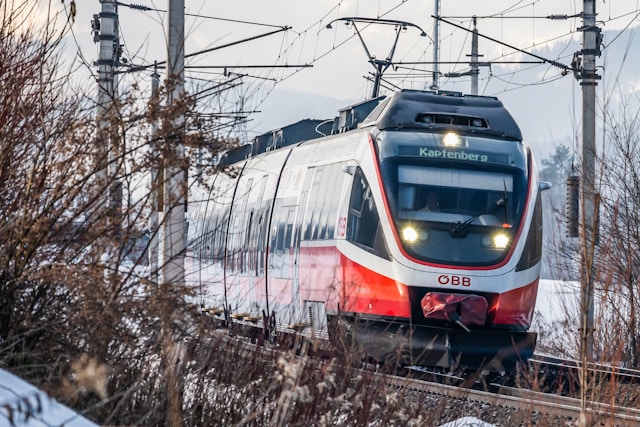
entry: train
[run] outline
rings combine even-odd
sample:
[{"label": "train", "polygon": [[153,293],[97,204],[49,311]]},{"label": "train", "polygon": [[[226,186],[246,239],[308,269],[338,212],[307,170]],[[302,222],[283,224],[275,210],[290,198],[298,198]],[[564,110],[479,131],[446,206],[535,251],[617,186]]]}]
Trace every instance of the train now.
[{"label": "train", "polygon": [[382,363],[392,361],[403,366],[424,366],[445,370],[476,369],[504,372],[532,357],[537,337],[530,329],[536,300],[542,253],[542,215],[541,192],[550,185],[539,179],[536,162],[514,119],[498,98],[441,91],[402,90],[342,109],[332,120],[307,120],[257,137],[252,143],[232,150],[219,159],[218,172],[194,178],[188,208],[186,281],[197,290],[202,308],[230,323],[252,325],[272,337],[291,333],[331,343],[340,349],[355,348],[370,360]]}]

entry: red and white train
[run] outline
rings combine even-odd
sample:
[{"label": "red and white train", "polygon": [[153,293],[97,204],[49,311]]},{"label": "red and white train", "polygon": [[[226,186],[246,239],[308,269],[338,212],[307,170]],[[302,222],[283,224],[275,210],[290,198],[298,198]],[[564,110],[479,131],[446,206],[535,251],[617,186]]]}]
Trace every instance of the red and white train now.
[{"label": "red and white train", "polygon": [[[532,356],[537,336],[529,331],[536,300],[540,268],[542,237],[541,190],[547,186],[539,180],[535,162],[515,121],[497,98],[404,90],[392,96],[369,101],[366,120],[357,106],[343,110],[335,121],[333,134],[292,144],[281,131],[271,134],[271,149],[249,155],[232,165],[233,174],[219,173],[194,186],[189,209],[187,280],[201,290],[202,305],[220,309],[227,320],[253,324],[272,333],[300,331],[304,334],[343,343],[347,338],[375,360],[383,361],[394,357],[403,364],[431,366],[452,369],[456,367],[502,369]],[[252,150],[261,144],[257,137]]]}]

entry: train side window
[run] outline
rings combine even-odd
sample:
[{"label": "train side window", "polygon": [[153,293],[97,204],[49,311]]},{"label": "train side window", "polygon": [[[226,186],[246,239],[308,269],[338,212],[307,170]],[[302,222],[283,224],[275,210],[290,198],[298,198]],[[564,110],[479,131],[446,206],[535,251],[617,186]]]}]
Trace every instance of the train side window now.
[{"label": "train side window", "polygon": [[243,255],[242,272],[246,272],[251,271],[251,263],[253,247],[252,246],[252,228],[254,216],[253,209],[246,214],[247,220],[245,224],[245,241],[243,245]]},{"label": "train side window", "polygon": [[270,268],[272,268],[272,277],[285,278],[290,276],[290,251],[292,239],[293,223],[295,216],[295,208],[285,207],[281,206],[281,200],[277,200],[276,206],[279,210],[274,215],[272,222],[270,257]]},{"label": "train side window", "polygon": [[[285,240],[285,235],[284,231],[285,229],[285,225],[284,223],[280,221],[277,226],[277,230],[276,234],[277,240],[275,247],[277,253],[281,255],[284,250],[285,244],[284,238]],[[283,218],[279,218],[280,220]]]},{"label": "train side window", "polygon": [[222,219],[217,215],[213,217],[211,226],[210,231],[210,235],[208,244],[209,248],[209,257],[213,263],[219,260],[220,253],[225,249],[220,247],[220,231]]},{"label": "train side window", "polygon": [[258,239],[258,243],[257,266],[256,275],[260,275],[264,273],[265,261],[265,253],[267,240],[268,226],[268,213],[270,210],[270,206],[271,202],[267,202],[265,207],[261,209],[260,219],[261,223],[259,230]]},{"label": "train side window", "polygon": [[276,202],[275,209],[272,215],[271,222],[270,239],[269,248],[269,252],[272,254],[278,251],[282,251],[282,240],[278,241],[279,237],[281,239],[282,234],[278,228],[281,223],[280,217],[281,215],[281,205],[279,200]]},{"label": "train side window", "polygon": [[323,168],[321,167],[316,168],[310,192],[312,196],[309,201],[309,205],[305,227],[305,231],[304,236],[305,240],[314,240],[318,239],[318,226],[320,213],[322,205],[322,201],[320,197],[320,186],[323,174]]},{"label": "train side window", "polygon": [[241,226],[241,216],[237,215],[238,216],[232,216],[232,219],[230,219],[230,233],[228,242],[229,246],[229,251],[228,251],[230,266],[231,264],[230,270],[236,272],[240,271],[241,250],[239,241],[241,238],[240,228]]},{"label": "train side window", "polygon": [[516,267],[516,271],[521,271],[532,267],[540,261],[542,254],[542,244],[543,246],[542,233],[543,226],[542,219],[542,215],[541,196],[539,191],[536,200],[530,228],[527,236],[527,240],[521,257]]},{"label": "train side window", "polygon": [[217,228],[216,233],[216,239],[217,257],[219,261],[224,261],[225,247],[227,244],[227,228],[229,220],[229,209],[228,208],[221,210],[221,215],[219,219]]},{"label": "train side window", "polygon": [[289,209],[287,214],[284,233],[285,231],[284,242],[284,249],[287,250],[291,248],[292,244],[292,240],[293,222],[295,215],[295,209]]},{"label": "train side window", "polygon": [[226,211],[222,211],[217,221],[215,234],[215,256],[218,261],[221,261],[224,255],[225,249],[226,223],[228,219]]},{"label": "train side window", "polygon": [[337,214],[340,197],[340,191],[335,191],[343,186],[341,180],[345,175],[341,172],[342,164],[335,164],[331,166],[331,170],[329,182],[329,190],[327,194],[326,204],[328,213],[327,218],[327,227],[326,234],[328,239],[333,239],[337,220]]},{"label": "train side window", "polygon": [[347,226],[347,240],[355,243],[381,257],[389,259],[389,255],[380,224],[378,213],[369,185],[360,168],[358,168],[354,175],[354,179],[351,193]]}]

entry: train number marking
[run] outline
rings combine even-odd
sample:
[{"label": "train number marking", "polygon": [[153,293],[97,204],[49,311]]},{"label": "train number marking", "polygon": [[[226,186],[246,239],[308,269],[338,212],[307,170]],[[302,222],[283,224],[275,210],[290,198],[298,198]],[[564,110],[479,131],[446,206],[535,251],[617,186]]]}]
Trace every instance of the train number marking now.
[{"label": "train number marking", "polygon": [[337,232],[337,236],[338,238],[342,238],[346,236],[347,221],[347,217],[340,217],[338,223]]},{"label": "train number marking", "polygon": [[460,286],[469,287],[471,284],[471,278],[466,276],[450,275],[443,274],[438,277],[438,283],[442,285]]}]

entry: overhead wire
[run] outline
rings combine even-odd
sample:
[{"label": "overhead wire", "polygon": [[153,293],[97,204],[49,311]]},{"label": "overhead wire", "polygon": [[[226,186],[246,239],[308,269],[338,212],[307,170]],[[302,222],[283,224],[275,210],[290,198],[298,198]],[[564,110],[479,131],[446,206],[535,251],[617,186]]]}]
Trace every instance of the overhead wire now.
[{"label": "overhead wire", "polygon": [[[323,21],[333,13],[338,13],[345,0],[339,0],[327,13],[300,32],[292,30],[297,35],[290,40],[285,32],[282,36],[278,55],[274,63],[288,62],[293,56],[295,47],[300,46],[300,50],[297,54],[299,64],[303,62],[304,48],[310,41],[310,31],[317,29],[313,54],[307,64],[311,65],[323,59],[340,48],[354,37],[354,34],[342,40],[335,38],[329,49],[318,52],[320,37],[317,36],[323,28]],[[299,73],[303,69],[288,70],[275,67],[263,75],[246,76],[263,82],[262,84],[257,81],[240,90],[245,90],[244,94],[258,96],[257,105],[261,105],[278,84]],[[498,15],[510,14],[528,7],[535,9],[540,0],[529,2],[519,0],[505,9],[487,16],[502,17]],[[220,18],[196,13],[186,15],[201,19],[213,19],[250,25],[260,25],[268,27],[281,28],[281,26],[260,23],[238,19]],[[605,48],[609,46],[617,40],[623,32],[627,30],[638,16],[638,10],[615,17],[611,17],[605,22],[609,22],[634,14],[634,18],[613,39]],[[576,34],[572,31],[562,35],[536,43],[534,38],[532,45],[524,49],[539,48],[552,41]],[[385,12],[380,10],[382,4],[378,3],[378,15],[381,17],[403,6],[408,0],[401,0]],[[548,79],[544,78],[534,85],[547,83],[557,80],[557,75]],[[492,74],[499,81],[507,82],[510,80],[503,78],[508,74]],[[567,50],[573,40],[569,40],[556,59],[560,60],[561,53]],[[515,88],[507,89],[516,91],[515,87],[524,87],[526,84],[511,81]],[[515,52],[507,52],[497,58],[505,58],[516,53]],[[200,55],[208,53],[206,49],[193,54]],[[201,73],[215,75],[204,70],[198,70],[197,75]],[[531,68],[526,67],[513,73],[524,72]],[[163,11],[154,7],[150,9],[158,12],[158,16]],[[454,34],[453,30],[446,38],[452,38]],[[458,54],[458,60],[464,54],[461,50]],[[411,54],[410,49],[404,56]],[[390,79],[396,78],[390,75]]]},{"label": "overhead wire", "polygon": [[[319,55],[317,53],[317,49],[319,38],[316,38],[316,45],[312,59],[305,64],[311,65],[337,50],[339,48],[355,37],[355,35],[351,35],[339,43],[333,43],[331,48]],[[301,34],[305,34],[315,27],[319,26],[318,34],[323,28],[322,23],[330,14],[339,9],[344,0],[339,0],[335,6],[334,6],[327,12],[301,32],[297,33],[299,38]],[[272,92],[275,88],[277,84],[292,77],[304,69],[300,68],[289,73],[283,72],[272,86],[266,90],[264,94],[258,102],[257,105],[261,105],[264,101]],[[400,3],[380,15],[381,16],[385,16],[406,2],[408,0],[401,0]],[[295,40],[283,49],[282,46],[278,58],[283,57],[285,52],[292,47],[295,42]],[[368,24],[365,28],[369,26]]]},{"label": "overhead wire", "polygon": [[[640,16],[640,11],[638,10],[625,13],[616,17],[610,18],[603,22],[605,23],[624,18],[626,16],[635,15],[631,21],[615,36],[613,40],[606,45],[602,50],[603,51],[607,48],[619,37],[627,30],[628,30],[635,20]],[[571,36],[565,46],[557,56],[558,60],[562,60],[562,52],[566,51],[574,41],[573,37],[577,31],[570,31],[570,32],[548,39],[543,42],[536,44],[535,47],[549,43],[556,40]],[[549,79],[543,79],[543,81],[531,83],[531,86],[535,86],[541,83],[549,83],[559,79],[557,78],[553,77]],[[500,75],[493,74],[492,76],[501,81],[507,81],[504,79],[500,78]],[[523,87],[527,85],[519,83],[511,83]],[[568,54],[565,58],[570,58],[573,54]],[[569,17],[577,17],[582,15],[578,14]],[[532,45],[524,49],[528,49],[534,47],[534,45]],[[525,71],[528,69],[524,69],[521,71]],[[507,89],[511,91],[515,89]]]},{"label": "overhead wire", "polygon": [[[94,74],[93,67],[89,63],[85,57],[83,53],[74,30],[74,26],[70,24],[69,28],[73,39],[76,46],[76,53],[81,62],[87,69],[90,73],[93,78],[96,78],[96,74]],[[67,2],[62,2],[63,6],[67,19],[67,21],[71,20],[71,12],[67,8]]]},{"label": "overhead wire", "polygon": [[[318,42],[319,38],[316,38],[316,46],[314,50],[313,59],[309,62],[312,63],[318,61],[337,49],[350,40],[350,38],[346,39],[339,43],[334,43],[331,49],[318,55],[317,50]],[[526,4],[522,1],[520,1],[506,9],[493,15],[502,14],[519,10],[528,7],[534,7],[538,1],[530,2]],[[535,47],[537,48],[550,42],[557,39],[560,39],[569,35],[572,35],[576,32],[572,31],[567,34],[560,35],[544,41],[536,43],[535,40],[529,48]],[[307,33],[312,27],[317,26],[321,27],[323,25],[320,19],[311,26],[297,34],[303,36],[303,46],[306,39]],[[278,80],[278,82],[282,82],[302,70],[296,70],[288,74],[284,73]],[[550,79],[544,79],[541,81],[534,84],[537,85],[552,82],[562,77],[553,77]],[[554,65],[558,65],[555,60],[548,60],[545,58],[541,59]],[[271,93],[276,84],[264,95],[263,100]],[[495,74],[496,79],[503,81],[506,81],[501,75]],[[566,50],[570,46],[571,40],[569,40],[566,46],[561,52]],[[520,83],[512,83],[515,85],[521,87],[526,86],[526,84]],[[284,55],[289,47],[283,49],[281,44],[281,51]],[[514,51],[501,56],[505,57],[514,54]],[[403,1],[390,10],[392,10],[402,5]],[[341,2],[339,2],[332,10],[340,6]],[[299,57],[302,57],[302,49],[299,55]],[[290,44],[292,45],[297,42],[295,40]],[[458,58],[463,54],[460,51]],[[511,91],[515,89],[507,89]],[[527,51],[522,53],[528,53]],[[290,57],[290,55],[285,57]]]},{"label": "overhead wire", "polygon": [[618,17],[609,19],[608,21],[604,21],[606,25],[606,22],[610,22],[614,20],[620,19],[625,16],[633,14],[635,15],[632,20],[628,22],[622,30],[609,42],[608,42],[606,46],[604,46],[602,50],[604,50],[609,46],[613,44],[624,32],[628,30],[633,22],[637,20],[640,15],[640,9],[636,9],[636,10],[625,14]]}]

